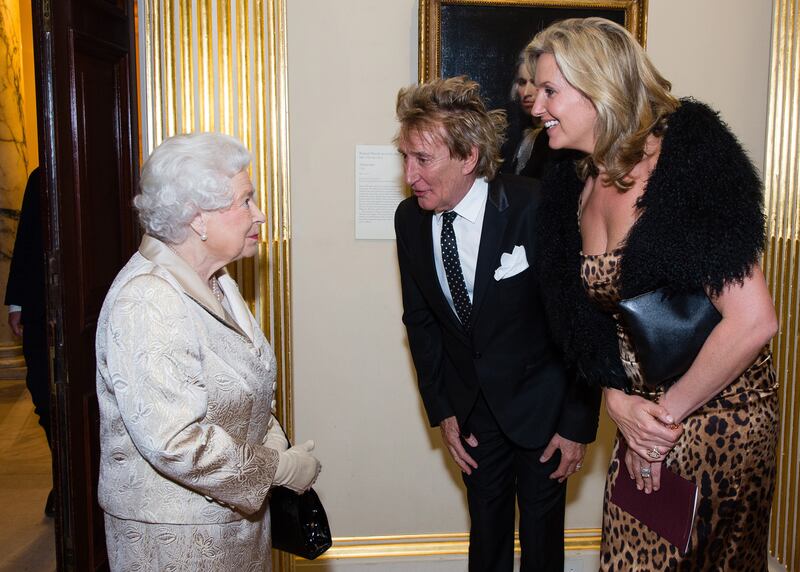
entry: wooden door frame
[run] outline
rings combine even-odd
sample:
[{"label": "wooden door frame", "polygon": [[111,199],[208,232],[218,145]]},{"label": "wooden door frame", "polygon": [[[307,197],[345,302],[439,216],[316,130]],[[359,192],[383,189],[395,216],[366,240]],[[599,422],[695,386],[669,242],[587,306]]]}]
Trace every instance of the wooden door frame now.
[{"label": "wooden door frame", "polygon": [[72,559],[72,538],[74,534],[71,518],[72,510],[70,499],[63,494],[62,485],[69,476],[58,468],[67,468],[69,461],[69,447],[61,418],[65,407],[64,384],[66,377],[63,334],[63,300],[60,281],[60,238],[53,228],[58,226],[58,198],[52,190],[56,188],[55,175],[57,171],[56,150],[56,137],[53,51],[54,47],[51,0],[34,0],[32,13],[34,42],[37,107],[37,121],[39,140],[39,162],[42,172],[43,208],[45,212],[43,217],[47,258],[47,321],[53,431],[52,446],[53,468],[53,483],[58,503],[58,508],[55,521],[55,537],[57,570],[69,570],[68,564]]},{"label": "wooden door frame", "polygon": [[[77,26],[78,19],[120,10],[128,14],[128,50],[119,53],[135,65],[127,65],[128,76],[123,82],[128,90],[127,119],[117,136],[129,153],[130,165],[118,165],[120,184],[130,189],[134,188],[138,177],[138,135],[135,52],[132,46],[135,35],[134,0],[119,0],[118,6],[109,6],[98,0],[32,0],[32,5],[40,165],[42,169],[45,246],[47,257],[47,316],[53,426],[53,477],[58,503],[55,531],[57,570],[85,572],[88,562],[93,570],[108,570],[104,547],[92,541],[97,517],[102,518],[93,486],[97,476],[92,469],[93,459],[82,453],[89,450],[89,443],[71,443],[72,424],[88,424],[89,417],[74,420],[74,405],[71,401],[69,351],[77,341],[64,339],[69,308],[75,308],[77,284],[67,285],[62,281],[64,258],[70,252],[73,258],[78,249],[72,241],[74,236],[65,226],[71,222],[60,220],[67,195],[78,203],[72,206],[75,210],[83,203],[79,189],[73,188],[65,194],[59,190],[59,177],[73,171],[73,185],[87,184],[80,180],[78,164],[79,142],[74,129],[78,111],[72,97],[76,60],[66,58],[58,51],[67,47],[60,44],[68,39],[71,46],[86,45],[87,37]],[[88,490],[87,498],[96,508],[79,514],[85,508],[78,506],[71,494],[82,487]],[[120,227],[120,244],[126,245],[135,239],[135,222],[131,214],[131,226]],[[72,154],[72,165],[59,165],[69,148]],[[91,475],[94,481],[74,482],[81,473]],[[94,384],[94,371],[90,379],[83,382]],[[69,21],[58,23],[59,16]]]}]

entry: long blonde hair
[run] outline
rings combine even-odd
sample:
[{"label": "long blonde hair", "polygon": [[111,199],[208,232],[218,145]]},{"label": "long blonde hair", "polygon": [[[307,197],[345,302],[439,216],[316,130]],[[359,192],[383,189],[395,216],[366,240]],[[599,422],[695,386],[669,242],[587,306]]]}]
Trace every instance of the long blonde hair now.
[{"label": "long blonde hair", "polygon": [[552,54],[565,80],[591,101],[596,110],[595,138],[596,142],[593,152],[578,164],[579,175],[583,178],[597,174],[599,165],[605,169],[603,177],[624,192],[634,184],[628,175],[635,165],[643,159],[648,134],[660,135],[666,127],[666,119],[679,105],[677,98],[670,93],[671,85],[657,70],[643,49],[626,29],[604,18],[591,17],[583,19],[569,19],[557,22],[537,34],[525,49],[528,64],[534,71],[539,56],[546,53]]}]

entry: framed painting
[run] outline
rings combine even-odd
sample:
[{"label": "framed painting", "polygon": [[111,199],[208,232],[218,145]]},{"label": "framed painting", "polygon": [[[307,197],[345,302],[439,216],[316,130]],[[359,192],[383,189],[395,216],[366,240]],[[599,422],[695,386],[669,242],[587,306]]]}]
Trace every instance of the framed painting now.
[{"label": "framed painting", "polygon": [[647,0],[419,0],[419,80],[466,75],[479,83],[490,108],[501,107],[507,103],[515,74],[518,55],[536,33],[554,21],[576,17],[600,16],[624,25],[644,47],[646,42]]}]

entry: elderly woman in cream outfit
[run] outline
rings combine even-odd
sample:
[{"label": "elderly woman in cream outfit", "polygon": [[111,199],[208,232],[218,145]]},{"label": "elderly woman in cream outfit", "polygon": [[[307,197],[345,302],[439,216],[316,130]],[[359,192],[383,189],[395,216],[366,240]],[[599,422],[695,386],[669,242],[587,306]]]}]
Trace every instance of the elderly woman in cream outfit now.
[{"label": "elderly woman in cream outfit", "polygon": [[156,149],[142,168],[141,193],[133,200],[146,233],[139,248],[111,285],[99,318],[96,346],[101,452],[98,498],[104,512],[110,570],[262,571],[271,569],[268,497],[271,487],[282,485],[301,493],[316,480],[321,464],[311,455],[312,441],[290,448],[273,413],[276,371],[275,355],[224,266],[257,252],[259,227],[266,218],[253,199],[254,190],[247,171],[251,156],[237,140],[220,134],[201,133],[171,137]]}]

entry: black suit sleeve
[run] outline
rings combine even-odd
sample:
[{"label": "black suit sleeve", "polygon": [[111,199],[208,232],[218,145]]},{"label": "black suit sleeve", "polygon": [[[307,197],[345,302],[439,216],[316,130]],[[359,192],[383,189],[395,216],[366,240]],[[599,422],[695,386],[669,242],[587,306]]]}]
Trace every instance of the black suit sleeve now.
[{"label": "black suit sleeve", "polygon": [[567,374],[570,380],[558,424],[557,433],[565,438],[580,443],[590,443],[595,440],[599,421],[599,409],[601,401],[601,390],[599,386],[590,386],[582,378]]},{"label": "black suit sleeve", "polygon": [[403,322],[406,328],[410,350],[416,371],[420,394],[431,426],[437,426],[442,420],[455,414],[447,396],[444,383],[444,377],[448,359],[445,353],[440,326],[416,281],[412,271],[412,261],[407,242],[404,238],[401,229],[403,225],[401,211],[404,205],[402,203],[395,216],[395,225],[397,241],[397,249],[402,291],[403,307]]},{"label": "black suit sleeve", "polygon": [[5,297],[5,305],[19,305],[23,307],[23,320],[33,318],[44,314],[45,306],[45,285],[44,252],[42,236],[40,188],[40,168],[37,167],[30,175],[25,190],[9,273]]},{"label": "black suit sleeve", "polygon": [[[568,385],[565,389],[561,411],[555,431],[564,438],[580,443],[590,443],[595,440],[599,422],[599,408],[601,400],[601,391],[599,386],[591,386],[580,376],[576,375],[573,371],[567,370],[565,380]],[[553,215],[549,213],[540,211],[541,201],[541,193],[540,188],[537,184],[534,196],[534,218],[529,227],[529,244],[537,245],[538,219]],[[540,283],[549,279],[546,275],[540,275]],[[542,287],[537,290],[537,295],[542,296]],[[532,250],[538,252],[535,245]],[[537,263],[536,267],[541,268]]]}]

